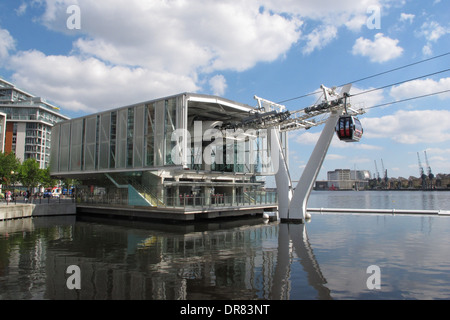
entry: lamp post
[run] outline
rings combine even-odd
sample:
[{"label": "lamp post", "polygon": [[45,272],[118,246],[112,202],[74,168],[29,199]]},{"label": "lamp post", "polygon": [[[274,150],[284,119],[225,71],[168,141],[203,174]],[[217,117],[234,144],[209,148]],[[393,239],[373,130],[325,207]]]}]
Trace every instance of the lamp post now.
[{"label": "lamp post", "polygon": [[12,169],[11,174],[10,183],[12,188],[12,192],[11,193],[12,197],[12,201],[13,199],[16,204],[15,188],[16,178],[16,172],[13,170]]}]

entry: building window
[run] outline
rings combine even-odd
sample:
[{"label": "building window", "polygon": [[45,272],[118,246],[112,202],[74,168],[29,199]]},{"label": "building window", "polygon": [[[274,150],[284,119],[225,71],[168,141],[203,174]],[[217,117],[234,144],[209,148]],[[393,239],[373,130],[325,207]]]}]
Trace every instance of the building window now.
[{"label": "building window", "polygon": [[133,138],[134,134],[134,108],[130,108],[128,109],[127,130],[127,165],[126,163],[127,168],[129,168],[133,166],[133,152],[134,142]]},{"label": "building window", "polygon": [[117,118],[117,113],[118,112],[115,111],[111,112],[111,117],[110,138],[110,165],[109,163],[110,168],[115,168],[116,162],[116,138]]},{"label": "building window", "polygon": [[96,160],[96,143],[97,139],[96,135],[97,131],[97,117],[95,116],[86,118],[85,123],[86,124],[85,128],[84,159],[84,170],[95,170]]},{"label": "building window", "polygon": [[144,137],[145,131],[144,133],[145,125],[145,105],[136,106],[134,113],[134,136],[133,159],[133,168],[142,168],[144,165],[144,156],[145,152]]},{"label": "building window", "polygon": [[174,164],[172,160],[171,153],[172,149],[176,146],[176,141],[172,141],[171,137],[173,132],[176,128],[176,99],[170,99],[165,101],[165,112],[164,127],[165,149],[165,165],[172,165]]},{"label": "building window", "polygon": [[110,151],[110,146],[111,122],[111,116],[108,112],[100,116],[100,126],[101,128],[99,134],[100,141],[99,152],[99,169],[109,169]]},{"label": "building window", "polygon": [[148,104],[146,107],[146,111],[145,134],[145,151],[146,149],[145,157],[146,161],[145,166],[154,166],[154,147],[155,125],[155,109],[153,104]]}]

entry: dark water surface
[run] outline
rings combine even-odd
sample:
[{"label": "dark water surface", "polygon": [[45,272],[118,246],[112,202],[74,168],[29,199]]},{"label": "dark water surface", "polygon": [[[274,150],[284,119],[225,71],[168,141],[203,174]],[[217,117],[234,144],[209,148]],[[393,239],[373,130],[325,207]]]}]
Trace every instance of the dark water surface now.
[{"label": "dark water surface", "polygon": [[[302,299],[450,299],[450,217],[433,215],[314,214],[308,224],[265,223],[258,219],[249,219],[233,221],[216,221],[193,225],[166,225],[145,222],[71,217],[39,218],[0,222],[0,299],[83,299],[96,300],[113,299],[154,300],[279,299],[293,300]],[[424,193],[420,192],[317,192],[311,196],[309,207],[388,208],[393,205],[401,205],[401,209],[450,209],[449,192]],[[67,285],[67,268],[73,265],[79,266],[81,290],[70,290]],[[372,274],[367,272],[367,267],[377,265],[380,271],[380,289],[368,289],[368,280]]]}]

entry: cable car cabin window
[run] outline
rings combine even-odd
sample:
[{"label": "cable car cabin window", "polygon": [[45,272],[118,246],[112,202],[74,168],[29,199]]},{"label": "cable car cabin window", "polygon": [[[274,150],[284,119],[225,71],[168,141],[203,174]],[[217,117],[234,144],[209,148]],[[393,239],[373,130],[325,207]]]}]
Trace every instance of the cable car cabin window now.
[{"label": "cable car cabin window", "polygon": [[341,116],[336,127],[336,132],[340,140],[348,142],[356,142],[360,140],[364,131],[360,122],[356,117],[350,116]]}]

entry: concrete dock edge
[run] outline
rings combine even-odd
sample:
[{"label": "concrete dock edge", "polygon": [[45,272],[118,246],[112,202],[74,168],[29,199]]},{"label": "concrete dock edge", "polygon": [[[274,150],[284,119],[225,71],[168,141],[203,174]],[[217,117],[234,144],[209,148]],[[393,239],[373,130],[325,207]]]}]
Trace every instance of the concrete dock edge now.
[{"label": "concrete dock edge", "polygon": [[70,215],[76,215],[76,204],[71,202],[62,202],[60,203],[38,204],[23,204],[25,203],[17,204],[11,203],[7,205],[5,204],[0,204],[0,221],[26,218],[33,217],[55,216]]}]

